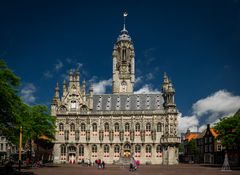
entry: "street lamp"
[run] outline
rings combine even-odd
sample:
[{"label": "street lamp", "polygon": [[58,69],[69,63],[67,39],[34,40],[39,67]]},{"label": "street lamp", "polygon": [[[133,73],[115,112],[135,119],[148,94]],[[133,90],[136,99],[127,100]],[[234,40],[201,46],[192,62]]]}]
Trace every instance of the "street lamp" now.
[{"label": "street lamp", "polygon": [[19,141],[19,157],[18,168],[20,172],[21,170],[21,159],[22,145],[22,126],[20,126],[20,130]]}]

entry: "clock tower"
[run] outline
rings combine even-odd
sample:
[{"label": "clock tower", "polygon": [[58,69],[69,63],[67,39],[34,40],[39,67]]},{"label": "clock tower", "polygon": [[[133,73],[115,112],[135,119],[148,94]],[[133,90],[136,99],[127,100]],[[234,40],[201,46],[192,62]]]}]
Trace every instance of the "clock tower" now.
[{"label": "clock tower", "polygon": [[113,52],[112,57],[113,55],[113,94],[117,94],[122,93],[124,94],[129,93],[133,93],[134,84],[135,80],[135,70],[134,66],[135,62],[135,54],[133,44],[131,38],[128,33],[125,26],[125,19],[127,15],[126,11],[124,14],[124,26],[122,31],[118,38],[116,43],[114,45]]}]

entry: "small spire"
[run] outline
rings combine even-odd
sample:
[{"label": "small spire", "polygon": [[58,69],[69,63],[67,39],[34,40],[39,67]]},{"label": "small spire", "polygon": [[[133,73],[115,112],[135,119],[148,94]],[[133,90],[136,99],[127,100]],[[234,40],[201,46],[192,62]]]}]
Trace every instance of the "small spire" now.
[{"label": "small spire", "polygon": [[86,80],[83,80],[83,87],[86,88]]},{"label": "small spire", "polygon": [[175,89],[173,87],[172,82],[169,78],[168,91],[168,92],[173,93],[175,92]]},{"label": "small spire", "polygon": [[56,86],[56,88],[54,89],[59,90],[59,85],[57,81]]},{"label": "small spire", "polygon": [[55,98],[59,98],[59,86],[57,81],[55,89]]}]

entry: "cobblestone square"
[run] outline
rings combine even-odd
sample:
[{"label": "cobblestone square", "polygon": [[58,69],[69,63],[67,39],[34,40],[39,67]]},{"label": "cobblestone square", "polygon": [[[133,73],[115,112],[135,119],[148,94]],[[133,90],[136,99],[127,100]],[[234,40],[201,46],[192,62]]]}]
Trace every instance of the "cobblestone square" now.
[{"label": "cobblestone square", "polygon": [[228,172],[223,172],[220,167],[207,167],[198,165],[194,165],[184,164],[168,166],[158,165],[147,165],[149,166],[144,165],[140,166],[138,170],[134,172],[129,172],[127,166],[108,165],[107,164],[106,169],[98,169],[95,167],[83,167],[79,165],[69,165],[65,164],[67,165],[58,165],[49,167],[37,168],[30,169],[21,171],[25,174],[44,175],[129,175],[133,174],[138,175],[236,175],[240,173],[240,171],[239,170],[235,170]]}]

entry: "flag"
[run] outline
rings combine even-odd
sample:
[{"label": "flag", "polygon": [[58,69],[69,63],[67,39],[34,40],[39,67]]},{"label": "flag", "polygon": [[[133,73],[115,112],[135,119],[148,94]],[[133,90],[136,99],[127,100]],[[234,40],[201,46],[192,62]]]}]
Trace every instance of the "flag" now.
[{"label": "flag", "polygon": [[128,13],[126,12],[125,11],[123,15],[124,17],[128,16]]}]

